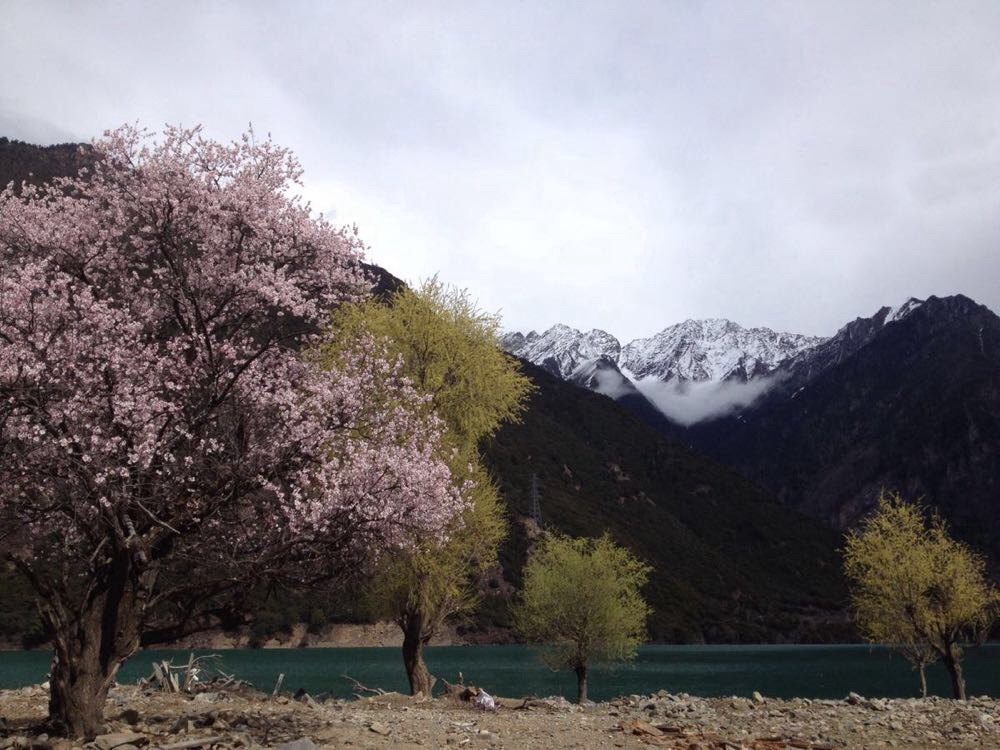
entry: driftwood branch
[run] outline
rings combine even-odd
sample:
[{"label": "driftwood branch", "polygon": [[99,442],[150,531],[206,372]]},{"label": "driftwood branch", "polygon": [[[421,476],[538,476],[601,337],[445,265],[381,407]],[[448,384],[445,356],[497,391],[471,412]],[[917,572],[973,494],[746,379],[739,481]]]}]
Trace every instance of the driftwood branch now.
[{"label": "driftwood branch", "polygon": [[355,696],[360,699],[367,693],[372,695],[381,696],[386,694],[386,692],[380,688],[372,688],[368,687],[346,674],[342,674],[341,676],[351,682],[353,691]]},{"label": "driftwood branch", "polygon": [[[237,686],[247,683],[235,679],[234,675],[228,675],[218,669],[217,662],[221,657],[217,654],[197,656],[191,653],[186,663],[175,666],[168,660],[153,663],[151,676],[139,680],[140,686],[147,687],[151,686],[160,690],[173,693],[189,693],[193,691],[197,683],[204,682],[201,675],[207,671],[207,665],[211,664],[213,669],[224,682],[218,687]],[[213,677],[211,681],[218,679]]]}]

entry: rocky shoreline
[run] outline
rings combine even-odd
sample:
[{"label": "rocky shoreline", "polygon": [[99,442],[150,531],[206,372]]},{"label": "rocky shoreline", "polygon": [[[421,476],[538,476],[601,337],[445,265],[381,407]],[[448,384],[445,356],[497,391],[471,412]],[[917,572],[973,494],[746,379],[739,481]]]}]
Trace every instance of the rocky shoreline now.
[{"label": "rocky shoreline", "polygon": [[982,696],[963,702],[940,699],[870,699],[854,694],[840,700],[772,699],[756,694],[752,697],[702,698],[662,691],[650,696],[628,696],[600,704],[574,705],[561,698],[499,699],[498,711],[483,711],[457,698],[427,698],[387,694],[355,700],[317,699],[305,694],[272,696],[247,688],[179,694],[145,691],[135,686],[116,686],[108,700],[106,734],[85,745],[48,737],[42,729],[48,695],[45,685],[0,692],[0,750],[31,748],[54,750],[173,750],[259,748],[306,750],[313,748],[443,748],[526,749],[663,747],[692,750],[835,750],[842,748],[1000,748],[1000,701]]},{"label": "rocky shoreline", "polygon": [[[228,631],[220,629],[205,630],[162,646],[171,649],[316,648],[375,647],[401,647],[403,638],[399,626],[392,622],[381,621],[372,623],[339,623],[327,625],[314,632],[304,623],[296,623],[286,631],[275,633],[257,643],[248,629]],[[506,645],[514,642],[513,632],[500,628],[483,628],[472,631],[461,630],[453,626],[446,626],[428,644],[434,646],[471,645]],[[19,639],[0,641],[0,651],[25,651],[24,645]],[[30,650],[45,650],[51,647],[43,641]]]}]

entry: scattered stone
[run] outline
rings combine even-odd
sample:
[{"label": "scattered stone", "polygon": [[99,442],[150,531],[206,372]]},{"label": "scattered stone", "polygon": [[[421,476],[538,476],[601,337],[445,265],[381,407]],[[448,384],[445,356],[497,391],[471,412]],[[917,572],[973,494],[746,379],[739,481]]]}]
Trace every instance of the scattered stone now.
[{"label": "scattered stone", "polygon": [[114,750],[129,745],[136,747],[147,744],[148,740],[144,735],[133,733],[117,733],[113,734],[106,734],[95,737],[94,744],[98,750]]},{"label": "scattered stone", "polygon": [[220,736],[197,738],[167,745],[162,746],[161,750],[193,750],[196,748],[208,747],[214,744],[221,742],[224,738]]},{"label": "scattered stone", "polygon": [[133,708],[128,708],[119,713],[118,719],[132,726],[138,724],[141,718],[140,712]]},{"label": "scattered stone", "polygon": [[758,705],[762,705],[765,703],[765,699],[761,693],[757,691],[753,691],[751,698],[754,704]]},{"label": "scattered stone", "polygon": [[182,716],[175,720],[170,729],[170,734],[190,733],[196,730],[196,726],[190,718],[186,716]]},{"label": "scattered stone", "polygon": [[559,697],[497,700],[501,710],[495,713],[475,712],[472,703],[449,698],[379,696],[366,701],[318,700],[304,692],[284,704],[253,691],[216,691],[221,705],[201,705],[186,694],[146,693],[134,686],[115,686],[115,699],[108,704],[109,726],[98,742],[82,744],[31,734],[30,727],[41,726],[46,706],[43,693],[33,688],[0,692],[0,750],[246,750],[266,747],[287,750],[340,747],[352,750],[388,745],[415,748],[517,748],[521,750],[563,750],[584,747],[659,747],[677,750],[844,750],[848,748],[1000,748],[1000,700],[986,697],[960,702],[944,699],[899,699],[865,698],[855,693],[843,699],[781,699],[762,696],[705,698],[662,691],[646,696],[627,696],[582,708]]},{"label": "scattered stone", "polygon": [[621,731],[631,734],[637,735],[643,737],[660,737],[664,734],[661,730],[649,723],[638,719],[628,722],[621,725]]},{"label": "scattered stone", "polygon": [[279,745],[277,750],[313,750],[317,747],[310,738],[305,737]]},{"label": "scattered stone", "polygon": [[296,700],[312,708],[319,708],[320,704],[307,692],[300,689],[295,696],[295,700]]}]

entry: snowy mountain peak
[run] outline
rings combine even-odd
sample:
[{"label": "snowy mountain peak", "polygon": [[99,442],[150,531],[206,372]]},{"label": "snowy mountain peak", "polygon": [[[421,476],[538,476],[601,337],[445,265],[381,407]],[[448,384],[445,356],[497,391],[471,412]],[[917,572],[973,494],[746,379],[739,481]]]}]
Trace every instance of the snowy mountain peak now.
[{"label": "snowy mountain peak", "polygon": [[622,348],[621,367],[636,379],[653,378],[663,381],[723,381],[731,379],[746,381],[771,372],[782,362],[822,342],[824,338],[777,332],[762,327],[747,329],[727,319],[685,320],[667,328],[649,338],[635,340]]},{"label": "snowy mountain peak", "polygon": [[890,308],[885,318],[885,324],[897,321],[905,317],[910,313],[922,305],[924,301],[911,297],[901,304]]},{"label": "snowy mountain peak", "polygon": [[516,332],[508,333],[502,337],[501,344],[506,351],[528,360],[562,378],[567,379],[584,363],[603,357],[616,364],[620,356],[621,346],[616,338],[603,330],[595,329],[585,333],[563,324],[556,324],[541,334],[531,330],[527,335]]},{"label": "snowy mountain peak", "polygon": [[503,336],[502,345],[507,351],[524,358],[566,379],[571,379],[583,365],[602,358],[633,380],[652,378],[663,381],[724,381],[732,378],[747,381],[770,372],[787,359],[821,342],[823,338],[775,332],[767,328],[746,329],[727,319],[690,319],[665,329],[651,337],[636,340],[622,346],[616,338],[603,330],[595,329],[586,333],[562,324],[556,324],[541,334],[532,331],[526,335],[515,332]]},{"label": "snowy mountain peak", "polygon": [[616,363],[608,357],[603,355],[591,360],[587,360],[580,364],[569,377],[569,381],[575,384],[598,392],[616,399],[626,395],[639,393],[634,385],[619,369]]},{"label": "snowy mountain peak", "polygon": [[980,307],[961,295],[947,298],[909,299],[897,305],[883,307],[870,317],[859,317],[828,338],[773,331],[765,327],[745,328],[727,319],[689,319],[668,327],[650,337],[633,340],[623,346],[614,336],[598,328],[585,333],[560,323],[541,333],[508,333],[501,342],[507,351],[526,359],[575,384],[633,404],[644,403],[677,424],[687,425],[729,413],[742,413],[762,398],[796,398],[803,387],[882,335],[891,334],[891,326],[920,309],[917,319],[932,316],[949,320],[963,318]]}]

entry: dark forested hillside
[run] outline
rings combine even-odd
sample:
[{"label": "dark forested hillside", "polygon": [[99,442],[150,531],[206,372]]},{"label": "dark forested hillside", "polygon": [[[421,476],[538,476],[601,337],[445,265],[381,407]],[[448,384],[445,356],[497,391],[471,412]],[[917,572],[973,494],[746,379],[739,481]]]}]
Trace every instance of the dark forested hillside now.
[{"label": "dark forested hillside", "polygon": [[654,610],[649,629],[654,639],[673,641],[752,641],[829,639],[846,636],[842,618],[844,595],[836,550],[840,536],[813,521],[774,503],[769,496],[729,470],[669,440],[609,398],[567,383],[526,362],[523,366],[538,388],[522,424],[505,427],[487,450],[487,457],[500,482],[511,511],[512,535],[503,552],[507,575],[515,584],[533,532],[529,517],[531,476],[538,474],[543,525],[574,535],[597,535],[606,530],[655,567],[647,593]]},{"label": "dark forested hillside", "polygon": [[781,389],[742,416],[697,426],[689,432],[693,443],[774,491],[783,502],[841,528],[852,524],[870,508],[881,487],[894,489],[937,508],[963,538],[1000,560],[1000,319],[988,309],[963,296],[930,299],[898,321],[865,330],[862,346],[826,362],[811,379],[793,389]]},{"label": "dark forested hillside", "polygon": [[42,147],[0,136],[0,188],[6,187],[9,182],[22,183],[41,184],[55,177],[65,176],[76,173],[79,168],[90,161],[87,147],[80,144],[62,144]]}]

